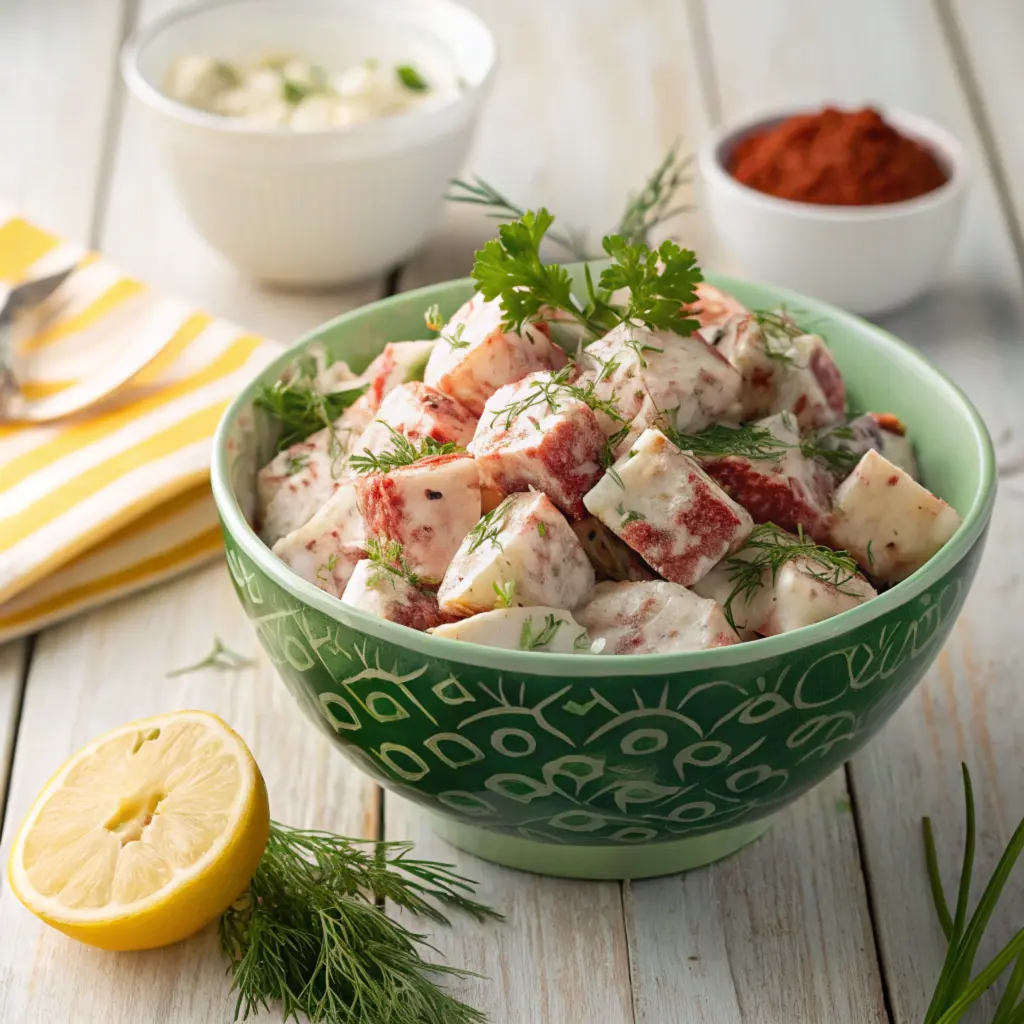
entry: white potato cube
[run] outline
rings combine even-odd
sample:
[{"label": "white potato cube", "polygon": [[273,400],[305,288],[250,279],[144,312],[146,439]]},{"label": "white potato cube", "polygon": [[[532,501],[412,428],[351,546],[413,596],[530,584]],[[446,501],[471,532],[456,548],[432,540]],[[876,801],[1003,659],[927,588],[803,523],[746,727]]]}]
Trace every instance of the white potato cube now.
[{"label": "white potato cube", "polygon": [[591,639],[586,631],[567,610],[546,606],[502,608],[477,614],[459,621],[434,627],[431,631],[435,636],[504,649],[538,651],[549,653],[591,653]]},{"label": "white potato cube", "polygon": [[480,415],[488,398],[501,387],[519,380],[531,372],[560,369],[567,361],[564,351],[552,341],[548,319],[557,320],[561,316],[555,311],[545,312],[544,318],[525,324],[521,334],[503,329],[500,299],[486,301],[476,293],[455,314],[443,329],[427,364],[424,377],[426,383],[455,397],[476,415]]},{"label": "white potato cube", "polygon": [[648,429],[584,498],[585,507],[621,538],[666,579],[684,586],[693,585],[727,554],[740,546],[753,528],[752,517],[711,479],[694,460],[677,448],[660,430]]},{"label": "white potato cube", "polygon": [[907,578],[932,557],[953,535],[961,524],[961,518],[953,508],[915,481],[904,471],[874,450],[869,450],[851,474],[836,490],[831,534],[834,546],[848,550],[866,572],[877,580],[892,584]]},{"label": "white potato cube", "polygon": [[800,449],[800,436],[793,418],[785,412],[758,421],[756,425],[766,430],[781,443],[779,457],[772,459],[756,459],[732,455],[713,459],[701,458],[705,469],[729,495],[743,506],[757,523],[772,523],[795,533],[799,526],[819,541],[828,537],[828,525],[834,482],[828,470],[816,460],[805,456]]},{"label": "white potato cube", "polygon": [[377,454],[394,448],[392,429],[416,443],[428,436],[441,443],[453,442],[463,447],[473,438],[478,418],[454,398],[419,381],[399,385],[384,398],[372,423],[368,425],[352,446],[352,452]]},{"label": "white potato cube", "polygon": [[441,579],[463,540],[481,515],[479,474],[474,460],[467,454],[450,454],[426,458],[384,474],[374,473],[358,478],[355,482],[358,507],[370,536],[400,544],[409,568],[427,581],[437,582]]},{"label": "white potato cube", "polygon": [[[651,331],[641,326],[623,323],[583,351],[584,372],[578,381],[582,386],[592,381],[596,395],[614,405],[622,419],[629,423],[629,429],[613,448],[616,457],[628,450],[637,437],[663,415],[669,418],[673,426],[682,431],[696,432],[717,421],[738,416],[742,380],[737,370],[697,335],[682,337],[668,331]],[[597,412],[598,420],[608,438],[620,431],[623,423],[604,413]]]},{"label": "white potato cube", "polygon": [[306,523],[330,498],[348,478],[346,462],[353,441],[362,431],[358,411],[353,405],[343,413],[331,428],[325,428],[279,453],[257,473],[257,489],[261,538],[269,545]]},{"label": "white potato cube", "polygon": [[742,402],[744,420],[786,411],[795,417],[799,429],[806,430],[833,425],[843,420],[846,406],[845,386],[842,376],[822,339],[815,335],[790,334],[781,325],[788,322],[783,314],[777,314],[780,320],[761,323],[752,315],[735,317],[722,326],[716,340],[717,350],[743,375]]},{"label": "white potato cube", "polygon": [[542,606],[573,607],[595,584],[594,572],[577,537],[563,516],[546,495],[540,492],[525,492],[508,497],[467,535],[446,572],[438,593],[439,604],[443,612],[463,616],[490,610],[504,603],[514,606]]},{"label": "white potato cube", "polygon": [[[743,640],[779,634],[819,622],[852,608],[876,596],[876,591],[862,575],[843,570],[835,571],[826,564],[801,555],[783,563],[774,575],[768,565],[761,571],[759,584],[752,589],[739,588],[734,569],[738,560],[751,561],[759,552],[753,548],[744,548],[717,566],[694,587],[698,594],[716,601],[731,616]],[[795,545],[802,543],[797,536],[780,532],[776,535],[781,543]]]},{"label": "white potato cube", "polygon": [[380,618],[423,631],[439,625],[446,620],[439,610],[436,597],[414,586],[402,576],[383,567],[371,560],[362,559],[355,566],[341,599],[343,603]]},{"label": "white potato cube", "polygon": [[604,640],[603,654],[670,653],[705,649],[735,644],[740,639],[726,620],[721,608],[715,601],[703,598],[675,583],[657,581],[653,582],[607,582],[598,584],[586,601],[575,609],[576,617],[596,643]]},{"label": "white potato cube", "polygon": [[335,597],[341,597],[357,563],[366,554],[366,533],[363,521],[358,510],[354,484],[348,483],[342,485],[322,508],[306,523],[276,542],[272,549],[274,554],[300,576]]},{"label": "white potato cube", "polygon": [[436,344],[432,339],[389,343],[360,376],[360,380],[367,381],[370,385],[367,396],[375,411],[379,408],[385,397],[401,384],[422,379],[430,356]]},{"label": "white potato cube", "polygon": [[605,438],[594,413],[584,402],[558,389],[549,371],[529,375],[520,382],[502,387],[487,401],[469,449],[477,460],[483,485],[505,494],[535,489],[545,492],[563,512],[577,520],[586,514],[581,498],[602,475],[601,456]]}]

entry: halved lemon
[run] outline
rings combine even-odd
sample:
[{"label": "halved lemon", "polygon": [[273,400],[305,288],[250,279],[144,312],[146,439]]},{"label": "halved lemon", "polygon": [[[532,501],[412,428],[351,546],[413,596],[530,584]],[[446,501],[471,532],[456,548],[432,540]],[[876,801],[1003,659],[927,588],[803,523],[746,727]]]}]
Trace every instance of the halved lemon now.
[{"label": "halved lemon", "polygon": [[51,926],[82,942],[112,950],[137,950],[165,945],[188,937],[219,916],[245,889],[257,867],[269,835],[269,805],[264,780],[245,742],[216,715],[198,711],[182,711],[130,723],[101,736],[67,761],[38,796],[14,841],[7,872],[13,893],[31,911]]}]

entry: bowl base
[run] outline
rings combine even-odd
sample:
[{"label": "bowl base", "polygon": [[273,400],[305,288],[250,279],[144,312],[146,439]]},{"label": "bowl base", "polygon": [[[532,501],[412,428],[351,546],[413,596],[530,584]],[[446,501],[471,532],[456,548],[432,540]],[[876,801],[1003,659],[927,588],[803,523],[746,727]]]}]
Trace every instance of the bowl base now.
[{"label": "bowl base", "polygon": [[646,878],[678,873],[706,865],[731,855],[761,836],[772,824],[774,815],[749,824],[689,838],[638,846],[574,845],[541,842],[506,835],[430,813],[432,827],[439,836],[458,848],[496,864],[542,875],[589,880],[622,880]]}]

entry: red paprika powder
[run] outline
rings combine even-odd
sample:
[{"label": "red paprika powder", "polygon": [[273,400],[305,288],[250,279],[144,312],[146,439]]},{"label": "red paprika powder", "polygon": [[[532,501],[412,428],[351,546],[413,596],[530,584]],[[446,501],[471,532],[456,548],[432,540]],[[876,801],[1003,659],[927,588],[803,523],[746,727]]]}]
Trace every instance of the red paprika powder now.
[{"label": "red paprika powder", "polygon": [[887,124],[876,110],[843,111],[828,107],[817,113],[794,116],[768,129],[750,134],[737,144],[727,167],[731,175],[743,184],[776,197],[801,202],[836,205],[876,205],[907,200],[937,189],[949,178],[932,153],[918,142],[906,137]]}]

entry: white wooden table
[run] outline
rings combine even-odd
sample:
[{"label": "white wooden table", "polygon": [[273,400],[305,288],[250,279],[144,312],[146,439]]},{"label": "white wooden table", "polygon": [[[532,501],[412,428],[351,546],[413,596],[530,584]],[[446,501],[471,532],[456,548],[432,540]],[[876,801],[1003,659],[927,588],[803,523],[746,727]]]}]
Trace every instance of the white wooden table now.
[{"label": "white wooden table", "polygon": [[[965,229],[942,286],[886,323],[950,372],[979,405],[1000,448],[1001,490],[983,566],[967,607],[933,671],[879,737],[844,769],[791,809],[769,835],[728,861],[684,876],[630,884],[561,882],[496,868],[454,851],[429,835],[415,810],[359,775],[302,720],[267,663],[237,676],[202,673],[168,681],[165,671],[206,655],[215,632],[235,649],[257,655],[257,644],[219,564],[0,650],[0,857],[35,793],[58,763],[93,736],[130,718],[193,705],[220,712],[248,739],[265,772],[276,818],[351,834],[418,839],[424,851],[456,862],[509,917],[504,926],[465,923],[433,937],[450,959],[490,978],[459,985],[462,996],[508,1024],[919,1023],[944,950],[925,882],[918,819],[933,816],[945,851],[943,870],[952,885],[962,826],[957,762],[969,762],[980,796],[979,871],[986,875],[1024,811],[1024,703],[1021,699],[1024,535],[1024,288],[1024,122],[1019,115],[1024,7],[1016,0],[772,0],[472,0],[498,33],[502,71],[468,167],[527,203],[545,203],[574,223],[603,228],[675,138],[695,147],[709,126],[787,103],[876,101],[909,107],[950,126],[974,156],[975,178]],[[0,9],[0,194],[74,238],[88,241],[154,284],[284,341],[334,314],[400,289],[467,273],[471,252],[493,226],[470,209],[452,209],[431,247],[390,276],[341,293],[311,297],[263,293],[239,277],[192,233],[159,174],[136,110],[126,106],[115,57],[125,33],[173,4],[173,0],[3,0]],[[74,944],[27,915],[0,880],[0,1023],[229,1022],[232,1003],[213,931],[165,951],[117,957]],[[1024,882],[1017,877],[993,930],[1001,943],[1024,922]],[[724,269],[697,211],[677,231],[711,265]],[[989,1021],[993,1000],[969,1019]]]}]

